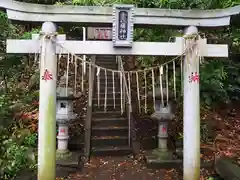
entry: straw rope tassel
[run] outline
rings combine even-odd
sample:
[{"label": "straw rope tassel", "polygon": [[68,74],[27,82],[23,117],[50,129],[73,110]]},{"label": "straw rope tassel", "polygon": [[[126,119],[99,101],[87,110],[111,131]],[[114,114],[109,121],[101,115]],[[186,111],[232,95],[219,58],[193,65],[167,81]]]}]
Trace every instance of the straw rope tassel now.
[{"label": "straw rope tassel", "polygon": [[123,100],[123,113],[126,108],[126,96],[127,86],[125,84],[125,80],[123,79],[126,79],[126,74],[124,72],[123,70],[122,83],[123,83],[122,86]]},{"label": "straw rope tassel", "polygon": [[204,57],[202,56],[201,45],[199,44],[201,39],[202,39],[200,35],[199,36],[199,41],[198,45],[199,51],[200,60],[200,64],[202,64],[204,60]]},{"label": "straw rope tassel", "polygon": [[57,74],[59,77],[60,69],[61,61],[62,53],[62,49],[63,51],[62,47],[59,54],[58,53],[57,66]]},{"label": "straw rope tassel", "polygon": [[98,108],[100,105],[100,68],[97,68],[97,75],[96,73],[97,79],[97,92],[98,104]]},{"label": "straw rope tassel", "polygon": [[114,72],[112,72],[112,76],[113,88],[113,97],[114,109],[116,108],[115,97],[115,81],[114,74],[115,76]]},{"label": "straw rope tassel", "polygon": [[86,72],[86,55],[83,55],[83,73],[85,76]]},{"label": "straw rope tassel", "polygon": [[144,109],[145,107],[145,113],[147,113],[147,84],[146,75],[146,71],[144,71],[144,76],[145,90],[145,104]]},{"label": "straw rope tassel", "polygon": [[71,63],[74,63],[74,56],[75,55],[71,54]]},{"label": "straw rope tassel", "polygon": [[166,98],[167,104],[168,106],[169,97],[169,93],[168,80],[168,64],[166,64]]},{"label": "straw rope tassel", "polygon": [[163,66],[160,66],[159,69],[159,80],[160,88],[161,100],[162,108],[164,105],[163,92],[163,87],[162,78],[163,70]]},{"label": "straw rope tassel", "polygon": [[[92,81],[93,79],[92,70],[93,72],[93,66],[91,64],[87,64],[88,66],[89,77],[88,80],[89,78],[89,83],[93,83]],[[87,103],[90,103],[88,104],[92,106],[92,101],[91,100]],[[88,93],[91,93],[89,92],[93,89],[88,88]],[[93,84],[92,85],[91,87],[93,88]],[[91,60],[90,59],[90,61],[91,61]],[[86,68],[87,68],[87,67],[86,66]],[[88,87],[89,87],[89,86],[88,85]]]},{"label": "straw rope tassel", "polygon": [[202,64],[203,62],[203,57],[201,55],[201,45],[200,44],[201,40],[201,36],[199,34],[197,42],[197,55],[199,58],[199,64]]},{"label": "straw rope tassel", "polygon": [[104,106],[104,110],[106,113],[107,107],[107,72],[105,69],[105,93]]},{"label": "straw rope tassel", "polygon": [[35,53],[34,56],[34,65],[37,64],[38,64],[38,53]]},{"label": "straw rope tassel", "polygon": [[[202,63],[201,50],[200,52],[201,48],[200,50],[200,46],[201,45],[197,44],[197,54],[199,63],[196,65],[198,65],[197,69],[199,69],[200,62],[201,63]],[[201,38],[200,35],[199,38]],[[200,76],[200,72],[199,75]],[[201,77],[199,77],[199,78],[200,78]],[[199,80],[200,82],[200,79]]]},{"label": "straw rope tassel", "polygon": [[176,74],[175,61],[173,61],[173,79],[174,83],[173,81],[174,85],[173,83],[174,87],[174,97],[176,101]]},{"label": "straw rope tassel", "polygon": [[70,58],[70,54],[68,54],[67,57],[67,66],[66,79],[66,96],[68,96],[68,84],[69,72],[69,68]]},{"label": "straw rope tassel", "polygon": [[84,90],[84,78],[86,69],[85,71],[85,69],[86,63],[84,62],[85,60],[84,58],[81,64],[82,66],[82,72],[81,83],[81,87],[82,93]]},{"label": "straw rope tassel", "polygon": [[139,81],[138,72],[136,72],[136,79],[137,87],[137,91],[138,105],[139,113],[141,113],[141,109],[140,98],[139,85]]},{"label": "straw rope tassel", "polygon": [[184,89],[183,85],[184,87],[184,83],[183,80],[184,82],[183,76],[184,70],[183,65],[184,67],[184,54],[182,53],[186,52],[186,46],[185,39],[183,39],[182,51],[181,60],[181,95],[183,95]]},{"label": "straw rope tassel", "polygon": [[156,111],[155,98],[155,80],[154,73],[154,69],[152,69],[152,87],[153,95],[152,99],[153,97],[153,102],[154,106],[152,107],[154,107],[154,111]]},{"label": "straw rope tassel", "polygon": [[128,72],[128,89],[129,95],[128,93],[129,98],[129,102],[130,110],[132,113],[131,100],[131,85],[130,72]]},{"label": "straw rope tassel", "polygon": [[181,95],[183,92],[183,56],[181,56],[180,63],[180,71],[181,75],[180,73],[181,77],[181,84],[180,82],[181,88]]},{"label": "straw rope tassel", "polygon": [[[186,67],[189,68],[190,68],[191,64],[190,63],[190,59],[189,61],[191,52],[190,43],[191,42],[188,42],[185,38],[185,45],[187,52],[186,57],[186,61],[188,62],[186,62],[188,66]],[[186,70],[188,70],[187,68]],[[185,63],[185,62],[184,61],[184,63]]]},{"label": "straw rope tassel", "polygon": [[123,114],[123,83],[122,82],[123,78],[123,74],[122,73],[124,72],[120,72],[120,93],[121,107],[121,114]]},{"label": "straw rope tassel", "polygon": [[[75,70],[75,75],[74,79],[75,77],[74,82],[74,94],[76,97],[77,89],[77,71],[78,65],[77,66],[77,61],[76,57],[74,62]],[[74,59],[74,56],[72,56],[72,59]]]},{"label": "straw rope tassel", "polygon": [[[43,55],[43,59],[44,59],[42,63],[40,60],[40,74],[43,74],[46,69],[46,48],[47,47],[43,46],[42,41],[43,41],[42,39],[40,46],[41,48],[42,46],[41,50],[40,50]],[[41,72],[42,69],[43,72]]]},{"label": "straw rope tassel", "polygon": [[[42,67],[40,58],[40,54],[43,53],[42,48],[42,43],[43,39],[39,36],[40,44],[38,53],[39,53],[38,61],[39,65],[39,69],[41,70],[42,68],[40,67]],[[42,73],[40,70],[40,75]],[[62,48],[63,47],[59,48],[62,49]]]}]

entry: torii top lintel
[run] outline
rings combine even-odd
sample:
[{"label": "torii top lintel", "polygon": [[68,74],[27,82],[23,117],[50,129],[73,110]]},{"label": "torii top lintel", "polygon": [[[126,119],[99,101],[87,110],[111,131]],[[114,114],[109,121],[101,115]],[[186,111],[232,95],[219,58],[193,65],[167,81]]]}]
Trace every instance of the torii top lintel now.
[{"label": "torii top lintel", "polygon": [[[65,5],[61,6],[53,5],[45,5],[25,3],[9,0],[0,0],[0,8],[5,8],[9,19],[17,21],[38,22],[52,21],[57,23],[61,22],[68,23],[79,23],[84,24],[84,26],[112,26],[112,7],[84,6],[77,6]],[[153,25],[187,26],[210,27],[215,27],[226,26],[230,25],[231,16],[238,15],[240,12],[240,5],[234,7],[225,9],[207,10],[184,10],[149,8],[135,8],[134,19],[134,25],[141,26],[141,27]]]}]

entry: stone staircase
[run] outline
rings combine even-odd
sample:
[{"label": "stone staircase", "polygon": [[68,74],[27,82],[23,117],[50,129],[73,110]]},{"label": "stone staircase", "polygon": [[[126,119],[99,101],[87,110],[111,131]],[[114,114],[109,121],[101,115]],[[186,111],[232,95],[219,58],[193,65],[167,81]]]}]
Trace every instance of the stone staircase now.
[{"label": "stone staircase", "polygon": [[[128,125],[128,121],[125,114],[121,114],[120,81],[116,74],[114,78],[115,90],[115,107],[114,109],[113,90],[113,80],[111,72],[107,72],[107,107],[106,111],[104,110],[105,94],[105,73],[101,70],[100,75],[100,106],[98,106],[97,80],[96,76],[95,78],[93,94],[93,100],[92,119],[91,148],[92,146],[91,153],[93,155],[123,155],[130,154],[131,150],[128,145],[128,132],[129,130]],[[96,56],[96,64],[102,67],[105,67],[111,69],[117,69],[116,56]]]}]

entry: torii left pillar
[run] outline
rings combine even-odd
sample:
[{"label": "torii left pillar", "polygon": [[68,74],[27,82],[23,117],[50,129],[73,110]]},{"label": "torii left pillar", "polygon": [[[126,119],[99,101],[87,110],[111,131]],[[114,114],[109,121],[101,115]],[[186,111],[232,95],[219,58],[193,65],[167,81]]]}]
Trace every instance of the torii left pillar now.
[{"label": "torii left pillar", "polygon": [[39,116],[38,139],[38,180],[54,180],[56,175],[56,92],[57,70],[57,58],[56,54],[61,52],[56,46],[55,40],[60,41],[65,41],[66,37],[64,34],[56,36],[56,27],[54,23],[50,22],[45,22],[42,26],[41,34],[32,34],[32,40],[17,40],[7,39],[7,53],[28,54],[35,54],[40,52],[40,81],[39,104]]},{"label": "torii left pillar", "polygon": [[41,44],[40,67],[40,81],[39,104],[39,117],[38,140],[38,180],[54,180],[56,177],[56,88],[57,72],[57,68],[56,47],[52,40],[56,38],[55,36],[56,32],[56,26],[51,22],[45,22],[42,26],[42,34],[41,38],[42,46]]}]

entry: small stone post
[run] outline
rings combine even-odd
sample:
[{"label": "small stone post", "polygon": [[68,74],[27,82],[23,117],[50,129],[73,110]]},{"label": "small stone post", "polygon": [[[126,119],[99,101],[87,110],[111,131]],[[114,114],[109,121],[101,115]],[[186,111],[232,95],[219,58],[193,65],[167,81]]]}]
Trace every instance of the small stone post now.
[{"label": "small stone post", "polygon": [[41,47],[40,66],[40,81],[39,104],[39,118],[38,141],[38,180],[54,180],[56,175],[56,90],[57,70],[56,47],[54,43],[53,43],[51,39],[55,38],[54,35],[56,32],[56,26],[51,22],[45,22],[42,26],[42,37],[41,41],[42,43]]},{"label": "small stone post", "polygon": [[[196,53],[196,46],[194,46],[186,55],[184,62],[184,105],[183,110],[184,132],[184,180],[200,180],[200,108],[199,83],[199,59]],[[190,46],[196,42],[196,36],[198,32],[197,28],[193,26],[189,26],[185,32],[186,44],[191,44]]]}]

